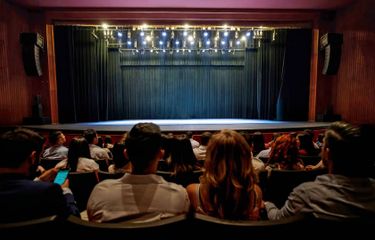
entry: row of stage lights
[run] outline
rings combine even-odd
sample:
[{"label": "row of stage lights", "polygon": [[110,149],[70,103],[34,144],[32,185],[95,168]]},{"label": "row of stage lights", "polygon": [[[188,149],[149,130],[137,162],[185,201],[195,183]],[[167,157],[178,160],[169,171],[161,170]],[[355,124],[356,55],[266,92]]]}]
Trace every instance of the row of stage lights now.
[{"label": "row of stage lights", "polygon": [[152,53],[166,52],[173,53],[189,53],[194,52],[201,53],[210,52],[233,53],[239,51],[243,51],[247,48],[251,48],[260,47],[265,31],[272,31],[272,40],[275,40],[276,34],[275,29],[265,28],[266,27],[250,28],[221,26],[217,27],[211,26],[150,26],[146,25],[136,26],[109,26],[104,24],[93,31],[93,35],[97,38],[103,37],[106,41],[108,47],[114,48],[118,48],[120,52],[125,51],[132,51],[132,54],[149,52]]}]

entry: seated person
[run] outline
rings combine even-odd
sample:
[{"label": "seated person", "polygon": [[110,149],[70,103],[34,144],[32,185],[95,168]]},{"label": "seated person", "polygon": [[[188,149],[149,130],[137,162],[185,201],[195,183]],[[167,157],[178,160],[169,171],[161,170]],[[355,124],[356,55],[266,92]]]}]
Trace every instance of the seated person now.
[{"label": "seated person", "polygon": [[35,170],[44,139],[40,135],[33,131],[26,129],[19,128],[5,133],[0,137],[0,213],[0,222],[11,222],[22,221],[55,215],[56,214],[62,217],[67,217],[70,213],[79,216],[79,212],[74,200],[72,193],[68,187],[68,180],[61,186],[51,182],[57,173],[57,169],[51,169],[42,174],[36,181],[33,181]]},{"label": "seated person", "polygon": [[199,167],[191,145],[191,143],[187,135],[183,134],[184,135],[175,136],[172,141],[172,147],[169,156],[166,160],[166,164],[169,172],[171,172],[173,177],[174,178],[169,180],[182,185],[185,187],[189,184],[195,182],[194,172],[202,169]]},{"label": "seated person", "polygon": [[89,144],[90,154],[91,157],[89,158],[96,160],[106,160],[108,165],[108,160],[112,159],[111,158],[109,154],[109,150],[107,149],[105,149],[99,146],[97,146],[98,141],[98,137],[97,132],[93,129],[88,129],[84,131],[83,135]]},{"label": "seated person", "polygon": [[194,140],[192,136],[193,136],[193,133],[191,131],[187,131],[189,132],[186,132],[186,134],[190,140],[191,144],[193,148],[194,150],[194,148],[198,148],[200,144],[198,141]]},{"label": "seated person", "polygon": [[49,135],[49,143],[51,146],[44,151],[42,157],[46,159],[54,160],[58,160],[59,161],[67,158],[68,152],[68,148],[63,145],[66,141],[65,136],[61,131],[52,131]]},{"label": "seated person", "polygon": [[271,170],[269,169],[290,170],[304,170],[304,165],[302,160],[298,158],[298,148],[297,141],[296,137],[292,134],[284,134],[276,139],[271,149],[270,157],[266,164],[266,169]]},{"label": "seated person", "polygon": [[260,188],[256,183],[256,175],[253,168],[251,160],[252,155],[250,147],[242,135],[232,130],[222,130],[221,132],[213,135],[209,141],[205,163],[205,170],[201,176],[199,184],[190,184],[187,188],[190,200],[195,211],[212,216],[225,219],[248,220],[256,220],[260,219],[260,211],[262,204],[262,193]]},{"label": "seated person", "polygon": [[368,217],[373,219],[375,215],[375,180],[369,177],[373,162],[372,153],[369,142],[366,144],[368,137],[356,127],[344,122],[334,122],[327,130],[325,134],[322,150],[322,160],[328,169],[328,174],[318,176],[314,182],[307,182],[303,183],[294,189],[281,209],[278,209],[272,202],[265,202],[268,216],[270,220],[280,219],[297,214],[306,214],[325,219],[336,220],[354,218],[364,218]]},{"label": "seated person", "polygon": [[125,143],[123,142],[117,142],[114,144],[113,151],[113,162],[115,162],[108,167],[108,172],[112,174],[123,173],[127,172],[131,172],[131,164],[129,160],[126,157],[124,152],[125,148]]},{"label": "seated person", "polygon": [[201,140],[200,145],[199,147],[193,149],[195,155],[197,160],[199,160],[204,161],[206,157],[206,151],[208,143],[212,135],[212,133],[210,132],[203,132],[201,136]]},{"label": "seated person", "polygon": [[71,140],[69,147],[68,155],[68,159],[66,159],[58,163],[58,164],[54,167],[58,169],[61,168],[68,168],[73,172],[86,172],[99,171],[99,165],[92,158],[91,160],[89,145],[85,138],[81,137],[76,137]]},{"label": "seated person", "polygon": [[126,148],[125,152],[133,167],[132,173],[126,173],[121,179],[107,180],[103,181],[96,185],[90,196],[87,206],[87,210],[89,221],[100,222],[107,222],[126,217],[130,218],[135,215],[146,215],[152,213],[158,213],[158,218],[164,218],[188,212],[190,204],[186,190],[180,185],[167,182],[161,177],[155,174],[157,170],[158,162],[163,156],[163,151],[161,148],[161,134],[159,126],[152,123],[137,123],[129,132],[125,142]]}]

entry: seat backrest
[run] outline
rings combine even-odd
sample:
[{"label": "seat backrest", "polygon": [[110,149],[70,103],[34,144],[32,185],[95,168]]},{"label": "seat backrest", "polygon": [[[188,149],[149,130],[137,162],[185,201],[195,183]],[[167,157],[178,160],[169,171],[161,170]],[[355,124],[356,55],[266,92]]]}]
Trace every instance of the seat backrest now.
[{"label": "seat backrest", "polygon": [[299,170],[272,170],[268,175],[266,182],[262,187],[264,187],[263,189],[264,199],[273,202],[279,208],[283,206],[288,197],[292,190],[303,182],[314,181],[317,176],[326,173],[327,169],[316,169],[311,171]]},{"label": "seat backrest", "polygon": [[375,216],[363,216],[359,218],[348,218],[340,220],[335,220],[323,219],[311,217],[306,224],[307,227],[314,230],[309,233],[311,239],[318,239],[322,237],[320,236],[325,236],[325,238],[336,239],[345,239],[349,236],[353,236],[353,234],[360,236],[372,236],[374,231],[375,223]]},{"label": "seat backrest", "polygon": [[98,182],[97,172],[70,172],[68,177],[69,181],[69,186],[73,193],[75,199],[77,203],[78,209],[81,211],[85,210],[87,206],[87,202],[93,189]]},{"label": "seat backrest", "polygon": [[[54,215],[45,217],[18,222],[10,223],[0,223],[0,234],[3,238],[6,236],[11,239],[19,239],[22,237],[30,238],[32,236],[39,236],[43,239],[43,235],[46,229],[52,230],[59,228],[61,223],[58,219],[56,215]],[[50,239],[50,236],[47,238]]]},{"label": "seat backrest", "polygon": [[303,162],[305,166],[310,165],[314,165],[318,164],[321,159],[321,156],[309,156],[299,155],[298,158],[300,158]]},{"label": "seat backrest", "polygon": [[68,229],[78,237],[83,237],[86,239],[109,239],[113,237],[131,239],[176,239],[175,231],[187,231],[183,228],[188,226],[186,225],[187,218],[185,214],[179,215],[164,219],[151,221],[152,222],[137,222],[133,219],[128,221],[117,223],[100,223],[84,221],[74,216],[70,216],[67,220],[68,224]]},{"label": "seat backrest", "polygon": [[99,169],[103,171],[108,171],[108,164],[107,160],[103,159],[99,159],[101,160],[95,160],[95,162],[99,165]]},{"label": "seat backrest", "polygon": [[40,165],[46,170],[53,168],[58,164],[61,160],[48,159],[42,158],[40,160]]},{"label": "seat backrest", "polygon": [[[213,234],[212,239],[285,239],[293,239],[293,229],[297,229],[305,223],[305,217],[301,215],[297,215],[280,220],[268,220],[252,221],[248,220],[244,221],[240,220],[228,220],[195,213],[194,217],[192,220],[193,224],[192,225],[196,232],[208,232]],[[300,237],[297,233],[299,239]]]}]

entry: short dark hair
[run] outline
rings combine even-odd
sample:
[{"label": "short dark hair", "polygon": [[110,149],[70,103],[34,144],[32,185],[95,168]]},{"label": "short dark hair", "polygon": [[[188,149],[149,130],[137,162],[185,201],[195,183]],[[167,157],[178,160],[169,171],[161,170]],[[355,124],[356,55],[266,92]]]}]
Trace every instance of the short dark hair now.
[{"label": "short dark hair", "polygon": [[203,132],[201,135],[201,145],[207,146],[207,145],[209,141],[212,136],[212,133],[210,132]]},{"label": "short dark hair", "polygon": [[57,143],[59,136],[63,133],[60,131],[53,131],[51,132],[50,132],[48,140],[51,145],[55,145]]},{"label": "short dark hair", "polygon": [[133,167],[133,172],[143,172],[150,164],[161,147],[161,134],[160,127],[153,123],[138,123],[131,129],[125,141],[128,157]]},{"label": "short dark hair", "polygon": [[22,128],[18,128],[4,133],[0,138],[0,167],[9,168],[17,168],[21,166],[27,159],[31,154],[34,151],[36,151],[38,156],[42,150],[45,139],[40,135],[34,131],[28,129]]},{"label": "short dark hair", "polygon": [[97,137],[97,132],[93,129],[86,129],[83,133],[83,137],[86,139],[89,144],[92,144],[95,137]]},{"label": "short dark hair", "polygon": [[331,124],[325,133],[324,142],[324,147],[329,148],[331,157],[331,161],[333,162],[333,168],[334,173],[341,174],[347,176],[359,177],[367,175],[366,171],[368,167],[366,163],[368,156],[362,152],[367,150],[362,148],[364,143],[360,128],[345,122],[339,121]]}]

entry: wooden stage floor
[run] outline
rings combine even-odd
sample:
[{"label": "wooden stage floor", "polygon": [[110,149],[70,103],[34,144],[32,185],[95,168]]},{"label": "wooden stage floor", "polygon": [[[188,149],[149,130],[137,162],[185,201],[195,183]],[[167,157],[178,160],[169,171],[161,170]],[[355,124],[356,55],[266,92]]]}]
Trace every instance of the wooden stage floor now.
[{"label": "wooden stage floor", "polygon": [[98,132],[118,133],[122,133],[131,129],[133,125],[139,122],[152,122],[158,124],[163,132],[183,132],[190,131],[194,132],[211,131],[217,131],[223,129],[231,129],[241,131],[257,131],[266,132],[289,131],[295,131],[307,129],[323,129],[329,126],[330,122],[318,122],[284,121],[258,120],[254,119],[140,119],[136,120],[124,120],[112,121],[90,122],[81,123],[61,124],[28,125],[23,126],[39,131],[60,130],[67,132],[75,132],[84,130],[90,128],[94,129]]}]

